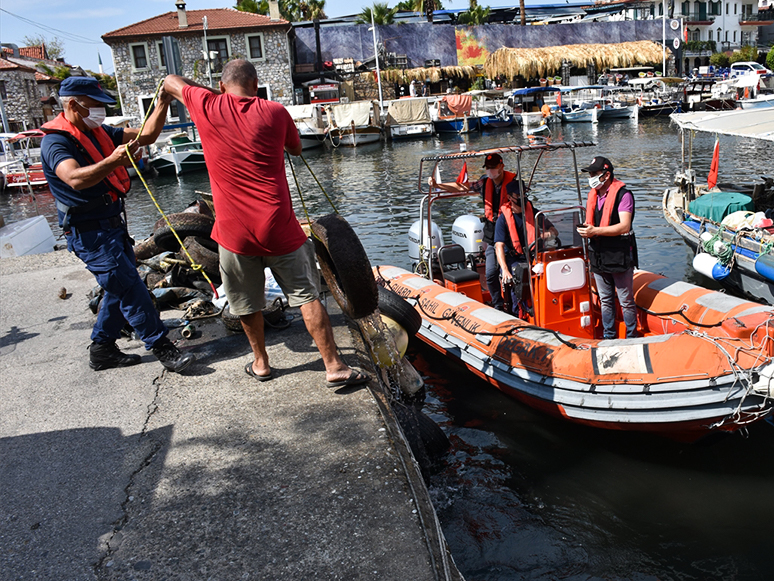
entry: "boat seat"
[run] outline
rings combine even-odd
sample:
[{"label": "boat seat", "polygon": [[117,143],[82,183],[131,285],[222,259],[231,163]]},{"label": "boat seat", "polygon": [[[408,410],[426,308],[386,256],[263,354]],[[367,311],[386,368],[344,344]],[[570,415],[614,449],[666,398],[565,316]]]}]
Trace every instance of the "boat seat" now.
[{"label": "boat seat", "polygon": [[438,259],[440,263],[443,279],[458,284],[474,280],[479,281],[479,273],[467,268],[466,255],[463,247],[458,244],[454,244],[441,247],[438,251]]}]

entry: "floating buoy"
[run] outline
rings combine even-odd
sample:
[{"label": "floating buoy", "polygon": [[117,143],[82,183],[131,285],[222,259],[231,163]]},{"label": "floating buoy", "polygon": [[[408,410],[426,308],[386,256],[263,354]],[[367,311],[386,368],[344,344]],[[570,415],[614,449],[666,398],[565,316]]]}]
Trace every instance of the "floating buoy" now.
[{"label": "floating buoy", "polygon": [[722,266],[717,258],[707,253],[698,253],[693,260],[693,268],[698,272],[715,280],[720,281],[726,278],[730,273],[730,269],[726,266]]}]

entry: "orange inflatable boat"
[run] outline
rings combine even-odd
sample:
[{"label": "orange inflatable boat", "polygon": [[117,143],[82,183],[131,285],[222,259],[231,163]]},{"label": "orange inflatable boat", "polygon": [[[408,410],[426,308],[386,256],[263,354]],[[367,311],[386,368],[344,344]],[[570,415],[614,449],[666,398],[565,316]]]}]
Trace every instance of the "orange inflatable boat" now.
[{"label": "orange inflatable boat", "polygon": [[[634,273],[634,288],[640,338],[603,340],[597,296],[588,268],[583,241],[576,231],[584,210],[579,206],[543,212],[557,230],[557,237],[543,247],[531,248],[525,292],[530,306],[520,318],[487,306],[488,298],[481,255],[464,248],[465,240],[476,239],[478,225],[466,234],[463,223],[480,224],[474,216],[459,217],[452,229],[454,244],[439,247],[436,254],[430,253],[435,234],[429,212],[421,220],[422,231],[408,235],[423,246],[414,272],[391,265],[373,268],[377,283],[402,296],[420,315],[423,321],[416,336],[506,393],[534,407],[579,423],[608,429],[658,432],[683,440],[694,440],[714,430],[733,431],[770,413],[774,404],[774,308],[640,270]],[[445,193],[431,191],[422,203],[428,208]],[[619,309],[619,337],[626,336]],[[434,162],[459,155],[430,158]]]}]

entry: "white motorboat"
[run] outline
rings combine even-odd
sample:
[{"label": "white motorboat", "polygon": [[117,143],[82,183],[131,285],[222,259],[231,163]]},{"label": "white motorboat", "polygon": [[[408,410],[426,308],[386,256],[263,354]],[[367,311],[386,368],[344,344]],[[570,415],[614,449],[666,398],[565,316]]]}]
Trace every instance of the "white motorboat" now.
[{"label": "white motorboat", "polygon": [[330,105],[328,111],[328,131],[332,144],[336,147],[341,145],[354,147],[380,141],[381,129],[374,121],[371,101],[357,101],[353,103],[342,103]]},{"label": "white motorboat", "polygon": [[391,101],[387,111],[386,126],[392,139],[422,138],[433,135],[433,125],[427,98],[407,98]]},{"label": "white motorboat", "polygon": [[326,137],[325,123],[323,117],[323,111],[321,106],[313,104],[307,104],[303,105],[299,105],[285,106],[291,116],[298,131],[303,150],[314,148],[322,145]]}]

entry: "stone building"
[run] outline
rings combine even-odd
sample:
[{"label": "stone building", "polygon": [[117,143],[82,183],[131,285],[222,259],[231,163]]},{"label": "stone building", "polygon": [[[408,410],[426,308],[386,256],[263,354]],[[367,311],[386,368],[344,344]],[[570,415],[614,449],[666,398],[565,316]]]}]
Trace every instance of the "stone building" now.
[{"label": "stone building", "polygon": [[[105,34],[101,37],[112,49],[115,72],[123,113],[141,119],[150,104],[159,82],[167,73],[167,58],[163,37],[173,37],[179,50],[181,74],[203,84],[216,86],[225,62],[237,58],[243,58],[255,63],[259,81],[259,96],[289,105],[293,102],[290,48],[288,34],[291,29],[290,23],[279,18],[277,3],[271,1],[271,16],[248,13],[226,8],[186,11],[184,1],[178,1],[176,12],[169,12]],[[170,108],[171,121],[176,115],[175,109]]]},{"label": "stone building", "polygon": [[40,127],[46,119],[36,77],[37,71],[33,68],[13,62],[0,56],[0,96],[2,100],[3,112],[10,132],[16,132]]}]

